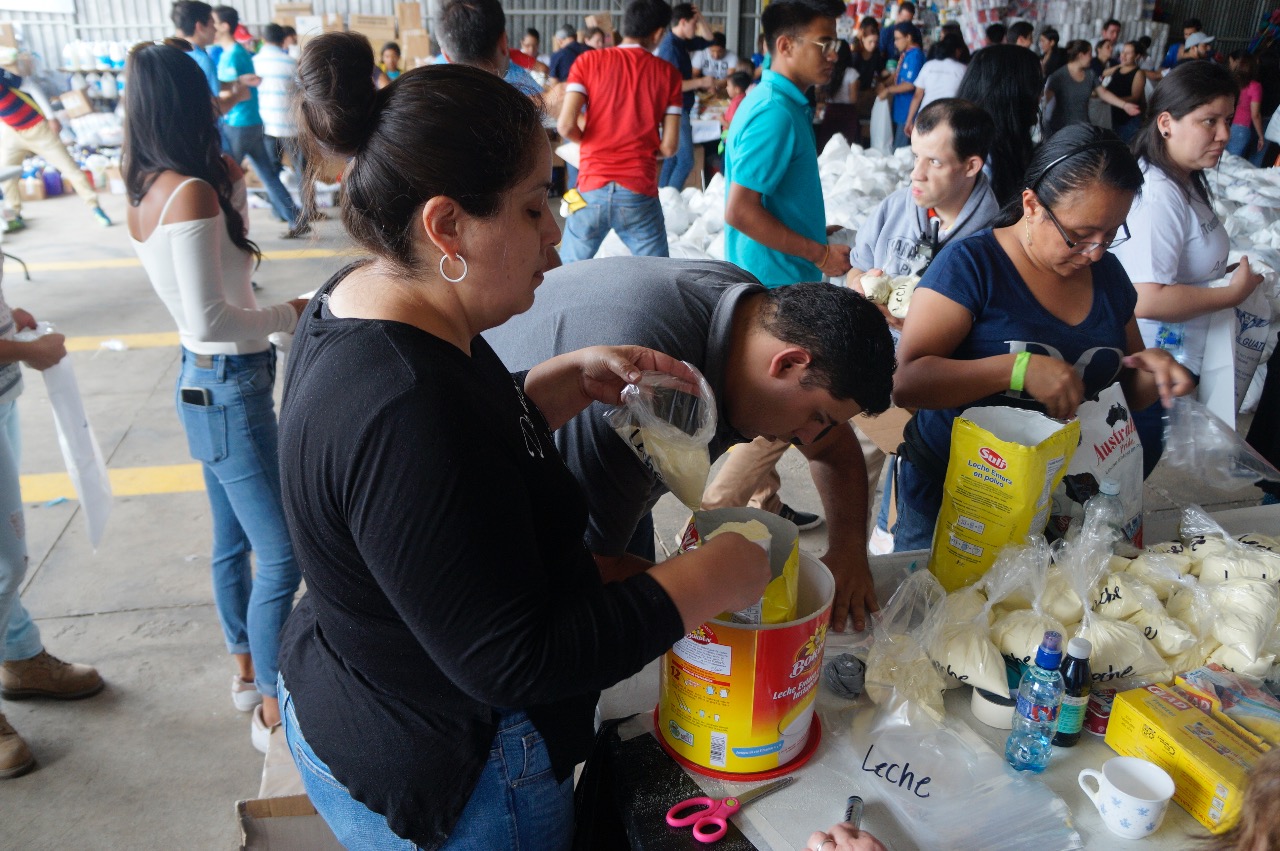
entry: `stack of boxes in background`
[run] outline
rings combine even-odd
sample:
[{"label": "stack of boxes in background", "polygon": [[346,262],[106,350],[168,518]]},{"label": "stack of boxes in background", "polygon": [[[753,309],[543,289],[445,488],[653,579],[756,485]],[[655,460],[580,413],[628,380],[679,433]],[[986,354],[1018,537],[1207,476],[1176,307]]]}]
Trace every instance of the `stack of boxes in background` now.
[{"label": "stack of boxes in background", "polygon": [[403,59],[403,67],[407,69],[429,64],[431,60],[430,36],[423,23],[422,5],[418,2],[396,3],[396,15],[375,15],[351,14],[345,23],[342,15],[333,13],[316,15],[310,2],[276,3],[273,8],[273,21],[281,25],[292,26],[298,31],[299,44],[305,44],[308,39],[324,32],[348,31],[357,32],[367,36],[376,54],[386,42],[399,41]]}]

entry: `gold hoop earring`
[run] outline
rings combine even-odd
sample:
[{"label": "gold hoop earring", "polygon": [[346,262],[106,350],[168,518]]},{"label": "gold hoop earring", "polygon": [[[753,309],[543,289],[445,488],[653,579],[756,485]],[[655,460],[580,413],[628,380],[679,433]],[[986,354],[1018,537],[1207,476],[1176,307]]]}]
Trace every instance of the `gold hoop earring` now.
[{"label": "gold hoop earring", "polygon": [[457,283],[465,279],[469,271],[467,263],[461,254],[457,254],[457,259],[462,265],[462,272],[458,277],[454,278],[449,276],[444,270],[445,261],[449,259],[447,254],[442,254],[439,265],[439,270],[441,277],[452,283]]}]

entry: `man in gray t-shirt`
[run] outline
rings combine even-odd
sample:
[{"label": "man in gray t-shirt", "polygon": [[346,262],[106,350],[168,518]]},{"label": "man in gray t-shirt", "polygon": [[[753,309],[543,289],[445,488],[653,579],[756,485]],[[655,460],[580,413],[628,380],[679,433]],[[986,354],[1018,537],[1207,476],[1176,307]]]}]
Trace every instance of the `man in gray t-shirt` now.
[{"label": "man in gray t-shirt", "polygon": [[[628,257],[577,262],[548,272],[530,310],[483,334],[510,370],[524,370],[558,354],[593,345],[630,344],[648,346],[688,362],[703,373],[716,396],[719,424],[709,448],[712,462],[734,444],[762,435],[796,442],[809,461],[829,522],[829,551],[823,559],[837,579],[832,623],[843,628],[847,611],[859,630],[876,602],[865,551],[866,475],[861,449],[847,420],[864,410],[875,414],[888,407],[894,367],[891,338],[879,313],[857,295],[827,284],[805,284],[768,290],[740,268],[724,262]],[[585,539],[607,581],[645,569],[649,564],[627,546],[666,487],[603,418],[607,406],[595,403],[556,432],[557,446],[585,491],[590,515]]]}]

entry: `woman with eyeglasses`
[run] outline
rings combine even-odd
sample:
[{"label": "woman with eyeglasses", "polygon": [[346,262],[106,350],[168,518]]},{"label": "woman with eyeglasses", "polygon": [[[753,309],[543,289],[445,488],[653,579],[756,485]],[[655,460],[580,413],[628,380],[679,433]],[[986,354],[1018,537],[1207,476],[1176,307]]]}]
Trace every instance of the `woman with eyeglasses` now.
[{"label": "woman with eyeglasses", "polygon": [[897,405],[919,409],[907,427],[898,476],[898,522],[894,537],[896,550],[929,548],[940,505],[954,419],[967,407],[993,405],[1031,408],[1063,420],[1074,415],[1081,402],[1119,380],[1134,410],[1192,391],[1193,378],[1166,352],[1144,346],[1133,314],[1137,296],[1122,266],[1107,250],[1127,238],[1126,218],[1143,176],[1130,150],[1112,132],[1087,125],[1072,125],[1041,145],[1028,167],[1021,196],[1005,206],[990,228],[946,247],[924,275],[915,292],[899,343],[894,398]]},{"label": "woman with eyeglasses", "polygon": [[[1200,374],[1210,320],[1215,312],[1233,309],[1252,294],[1262,280],[1244,257],[1225,287],[1209,287],[1227,274],[1229,236],[1213,209],[1204,170],[1216,167],[1229,140],[1238,92],[1236,80],[1227,68],[1205,60],[1184,63],[1169,73],[1156,88],[1144,123],[1131,144],[1146,179],[1129,217],[1133,239],[1115,253],[1139,293],[1136,310],[1145,345],[1169,349],[1195,377]],[[1135,412],[1134,421],[1143,445],[1144,474],[1150,475],[1163,450],[1163,413],[1158,406]]]}]

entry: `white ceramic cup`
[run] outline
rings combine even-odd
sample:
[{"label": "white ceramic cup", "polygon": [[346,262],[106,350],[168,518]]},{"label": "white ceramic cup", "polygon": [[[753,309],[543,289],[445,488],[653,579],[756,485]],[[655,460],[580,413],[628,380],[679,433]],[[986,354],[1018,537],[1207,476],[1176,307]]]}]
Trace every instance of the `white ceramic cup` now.
[{"label": "white ceramic cup", "polygon": [[[1141,839],[1153,834],[1159,829],[1175,790],[1173,779],[1163,769],[1145,760],[1132,757],[1116,757],[1105,762],[1101,771],[1086,769],[1079,773],[1078,782],[1101,816],[1103,822],[1110,831],[1119,836],[1130,839]],[[1090,789],[1085,781],[1091,777],[1097,784],[1096,791]]]}]

